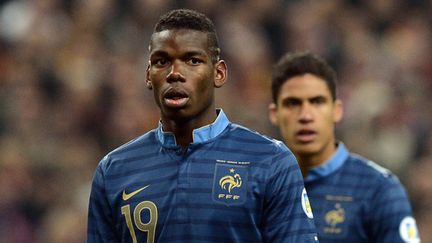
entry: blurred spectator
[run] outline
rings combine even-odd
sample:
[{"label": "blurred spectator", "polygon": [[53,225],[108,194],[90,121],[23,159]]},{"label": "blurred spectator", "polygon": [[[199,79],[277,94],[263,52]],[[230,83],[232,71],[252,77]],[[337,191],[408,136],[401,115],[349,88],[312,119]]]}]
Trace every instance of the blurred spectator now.
[{"label": "blurred spectator", "polygon": [[267,119],[267,106],[270,102],[269,83],[271,67],[274,61],[287,51],[308,49],[326,58],[339,72],[340,97],[344,99],[346,115],[338,130],[339,135],[352,150],[383,163],[394,171],[407,186],[412,199],[423,242],[432,242],[431,182],[428,176],[432,172],[431,163],[432,85],[432,2],[425,0],[406,1],[396,0],[337,0],[315,1],[282,0],[274,1],[248,0],[183,0],[108,0],[1,0],[0,8],[0,196],[0,242],[83,242],[89,185],[95,166],[104,154],[120,143],[124,143],[156,125],[159,115],[152,104],[153,99],[144,86],[148,43],[154,22],[160,13],[179,7],[194,8],[211,16],[222,33],[221,45],[230,55],[222,54],[229,64],[229,81],[224,89],[219,91],[217,103],[236,121],[270,136],[279,137],[278,132]]}]

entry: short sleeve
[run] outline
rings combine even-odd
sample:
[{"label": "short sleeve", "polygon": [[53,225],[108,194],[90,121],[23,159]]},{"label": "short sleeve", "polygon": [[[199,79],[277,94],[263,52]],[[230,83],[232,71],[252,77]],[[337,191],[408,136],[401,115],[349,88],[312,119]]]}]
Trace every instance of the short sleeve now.
[{"label": "short sleeve", "polygon": [[105,157],[98,166],[96,170],[93,178],[91,192],[89,202],[88,220],[87,231],[87,243],[114,242],[118,242],[114,234],[114,226],[112,218],[112,214],[109,205],[106,195],[103,169],[103,165],[106,161]]},{"label": "short sleeve", "polygon": [[393,243],[401,242],[412,243],[416,243],[420,242],[420,239],[417,227],[416,222],[412,215],[412,209],[406,191],[396,176],[390,174],[384,176],[376,193],[371,204],[369,215],[371,215],[371,238],[375,240],[372,242]]},{"label": "short sleeve", "polygon": [[275,157],[272,166],[272,174],[266,185],[266,195],[264,213],[265,211],[264,230],[264,236],[265,242],[318,242],[315,226],[313,221],[313,217],[310,205],[304,185],[303,179],[297,162],[293,154],[287,150]]}]

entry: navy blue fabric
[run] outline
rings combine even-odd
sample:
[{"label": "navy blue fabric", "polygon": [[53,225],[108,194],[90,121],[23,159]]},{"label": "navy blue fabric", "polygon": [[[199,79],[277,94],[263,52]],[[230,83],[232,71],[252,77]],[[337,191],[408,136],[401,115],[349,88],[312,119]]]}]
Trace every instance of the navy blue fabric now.
[{"label": "navy blue fabric", "polygon": [[337,151],[332,158],[323,165],[312,170],[305,179],[305,184],[311,204],[320,242],[329,243],[348,242],[352,243],[363,242],[396,243],[401,242],[419,242],[418,232],[412,214],[411,206],[405,190],[396,176],[373,162],[354,154],[350,154],[343,144],[339,143]]},{"label": "navy blue fabric", "polygon": [[[304,184],[296,159],[283,143],[266,137],[241,126],[229,122],[222,110],[214,123],[194,131],[194,142],[185,150],[175,144],[173,134],[163,132],[161,125],[156,129],[149,132],[108,154],[99,164],[94,175],[89,207],[88,226],[88,242],[132,242],[131,230],[128,226],[126,213],[130,213],[130,220],[137,242],[147,242],[149,222],[155,222],[155,242],[316,242],[316,232],[313,220],[307,216],[302,206],[302,195]],[[137,192],[133,197],[131,192]]]}]

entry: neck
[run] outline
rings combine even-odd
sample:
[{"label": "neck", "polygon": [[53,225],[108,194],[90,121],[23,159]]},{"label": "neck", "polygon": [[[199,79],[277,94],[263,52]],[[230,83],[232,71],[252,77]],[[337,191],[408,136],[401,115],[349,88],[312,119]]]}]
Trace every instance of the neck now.
[{"label": "neck", "polygon": [[320,151],[316,153],[295,153],[295,155],[299,163],[299,164],[303,177],[307,176],[309,171],[314,168],[323,165],[327,160],[331,158],[336,151],[337,147],[336,143],[332,142],[321,151]]},{"label": "neck", "polygon": [[298,160],[299,164],[303,177],[306,177],[311,169],[319,166],[323,164],[326,161],[314,156],[308,156],[296,155],[296,156]]},{"label": "neck", "polygon": [[176,140],[176,144],[179,145],[184,148],[188,146],[189,144],[193,142],[193,131],[196,127],[192,125],[189,123],[177,123],[173,121],[163,121],[162,119],[162,124],[164,132],[170,132],[174,134]]},{"label": "neck", "polygon": [[193,131],[196,129],[214,122],[217,116],[213,110],[213,113],[209,114],[205,117],[201,117],[200,119],[193,119],[185,121],[174,120],[166,119],[162,118],[161,120],[163,128],[163,131],[168,132],[172,132],[175,136],[177,145],[182,146],[180,147],[186,148],[189,144],[193,142]]}]

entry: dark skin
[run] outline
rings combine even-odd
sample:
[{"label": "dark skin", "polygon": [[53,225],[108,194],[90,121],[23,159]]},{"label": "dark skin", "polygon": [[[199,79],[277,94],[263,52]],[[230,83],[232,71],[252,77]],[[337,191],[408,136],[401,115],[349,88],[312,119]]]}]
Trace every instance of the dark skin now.
[{"label": "dark skin", "polygon": [[226,80],[227,76],[227,68],[224,61],[220,60],[215,63],[211,61],[211,53],[209,49],[207,33],[194,30],[184,29],[175,29],[153,33],[150,45],[150,59],[146,74],[147,78],[146,84],[148,88],[153,90],[155,101],[160,109],[162,123],[164,132],[171,132],[175,135],[177,144],[185,148],[193,141],[192,133],[194,129],[213,123],[217,116],[215,109],[215,88],[222,87]]}]

